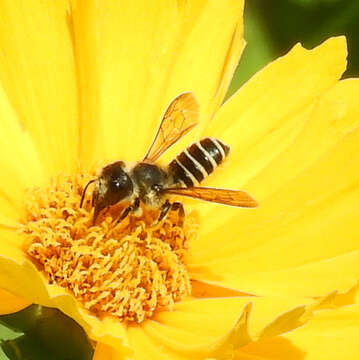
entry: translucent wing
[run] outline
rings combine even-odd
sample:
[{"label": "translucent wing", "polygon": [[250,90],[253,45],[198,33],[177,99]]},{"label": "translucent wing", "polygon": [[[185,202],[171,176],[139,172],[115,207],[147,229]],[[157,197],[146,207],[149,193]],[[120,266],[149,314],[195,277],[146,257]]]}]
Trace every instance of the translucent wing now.
[{"label": "translucent wing", "polygon": [[187,92],[176,97],[169,105],[162,120],[154,140],[145,157],[144,156],[144,161],[154,162],[170,147],[194,127],[197,123],[199,115],[199,105],[192,92]]},{"label": "translucent wing", "polygon": [[257,201],[244,191],[213,188],[199,187],[192,187],[190,188],[175,188],[165,189],[163,192],[167,194],[172,194],[189,197],[222,204],[240,207],[257,207],[258,205]]}]

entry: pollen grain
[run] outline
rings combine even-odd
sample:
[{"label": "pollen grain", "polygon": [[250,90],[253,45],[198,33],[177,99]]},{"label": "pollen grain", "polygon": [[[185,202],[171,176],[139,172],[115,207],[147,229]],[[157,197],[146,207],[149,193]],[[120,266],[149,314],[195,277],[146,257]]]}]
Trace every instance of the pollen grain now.
[{"label": "pollen grain", "polygon": [[191,288],[187,265],[190,243],[197,233],[198,221],[194,213],[187,214],[184,222],[180,221],[176,212],[170,212],[166,219],[157,226],[152,226],[158,215],[158,210],[145,209],[140,217],[130,216],[114,227],[115,222],[121,210],[117,205],[99,217],[96,225],[92,226],[93,212],[88,198],[83,209],[79,208],[80,200],[84,185],[90,179],[89,174],[56,178],[48,189],[32,189],[28,191],[26,214],[21,231],[25,235],[24,250],[29,257],[44,274],[49,284],[56,284],[71,292],[84,308],[98,316],[113,315],[124,321],[139,323],[153,315],[155,311],[171,310],[174,304],[190,294]]}]

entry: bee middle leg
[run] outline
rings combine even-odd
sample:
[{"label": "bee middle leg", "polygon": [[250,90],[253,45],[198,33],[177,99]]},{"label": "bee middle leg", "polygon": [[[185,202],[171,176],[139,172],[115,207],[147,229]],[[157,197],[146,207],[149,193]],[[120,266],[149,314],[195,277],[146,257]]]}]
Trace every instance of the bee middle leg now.
[{"label": "bee middle leg", "polygon": [[168,199],[167,199],[165,203],[162,205],[160,214],[158,219],[156,223],[157,224],[164,220],[170,210],[172,211],[176,211],[178,214],[178,226],[183,226],[184,222],[185,214],[183,206],[183,204],[179,202],[170,203]]},{"label": "bee middle leg", "polygon": [[114,227],[115,226],[117,225],[126,218],[130,213],[135,211],[139,208],[140,204],[140,199],[138,198],[136,198],[133,203],[123,210],[123,211],[115,223]]},{"label": "bee middle leg", "polygon": [[171,210],[173,211],[177,211],[178,217],[178,223],[177,225],[181,227],[184,225],[185,215],[185,213],[184,208],[182,203],[178,202],[173,202]]}]

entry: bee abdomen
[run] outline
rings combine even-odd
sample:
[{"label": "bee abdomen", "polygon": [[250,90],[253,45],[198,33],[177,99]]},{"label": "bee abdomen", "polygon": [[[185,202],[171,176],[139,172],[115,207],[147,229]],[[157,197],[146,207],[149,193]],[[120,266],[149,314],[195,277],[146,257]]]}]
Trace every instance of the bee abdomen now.
[{"label": "bee abdomen", "polygon": [[230,149],[229,147],[217,139],[211,138],[205,138],[193,144],[185,150],[180,153],[169,165],[169,172],[172,176],[175,183],[179,183],[181,182],[187,187],[191,187],[196,185],[213,172],[216,167],[221,164],[228,154]]}]

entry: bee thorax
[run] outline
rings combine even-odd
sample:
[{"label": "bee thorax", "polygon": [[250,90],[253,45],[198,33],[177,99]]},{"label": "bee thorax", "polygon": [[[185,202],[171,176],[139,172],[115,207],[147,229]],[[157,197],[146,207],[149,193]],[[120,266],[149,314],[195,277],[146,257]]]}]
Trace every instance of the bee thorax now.
[{"label": "bee thorax", "polygon": [[151,206],[159,206],[162,202],[162,198],[160,192],[168,183],[168,177],[165,171],[158,166],[153,164],[145,163],[138,163],[132,170],[132,178],[136,186],[138,191],[138,195],[143,202]]}]

